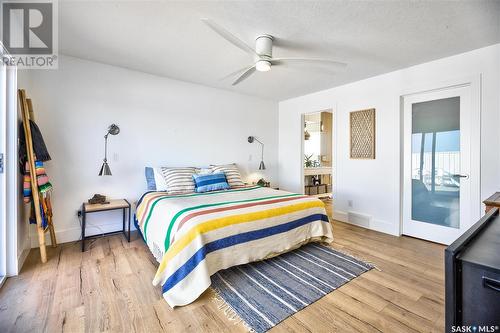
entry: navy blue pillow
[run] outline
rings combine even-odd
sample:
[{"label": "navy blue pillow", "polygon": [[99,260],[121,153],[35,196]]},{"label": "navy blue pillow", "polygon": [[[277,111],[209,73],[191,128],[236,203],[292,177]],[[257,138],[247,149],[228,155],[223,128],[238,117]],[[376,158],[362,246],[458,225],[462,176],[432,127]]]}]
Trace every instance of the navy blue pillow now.
[{"label": "navy blue pillow", "polygon": [[213,173],[211,174],[194,174],[193,177],[195,184],[196,188],[196,192],[200,193],[203,192],[222,190],[229,189],[230,187],[227,181],[224,173]]}]

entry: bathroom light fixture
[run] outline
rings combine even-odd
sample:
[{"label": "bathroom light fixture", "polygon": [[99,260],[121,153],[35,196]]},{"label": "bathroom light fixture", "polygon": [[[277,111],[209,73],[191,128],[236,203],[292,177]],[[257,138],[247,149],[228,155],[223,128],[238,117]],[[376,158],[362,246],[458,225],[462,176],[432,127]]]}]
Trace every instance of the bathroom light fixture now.
[{"label": "bathroom light fixture", "polygon": [[120,130],[120,128],[115,124],[113,124],[108,127],[108,131],[104,137],[105,141],[105,155],[104,157],[102,166],[99,173],[99,176],[111,176],[112,174],[109,166],[107,162],[107,142],[108,136],[109,134],[114,135],[115,135],[119,134]]},{"label": "bathroom light fixture", "polygon": [[252,143],[255,141],[256,141],[261,144],[261,161],[259,166],[259,170],[265,170],[266,168],[263,160],[264,152],[264,144],[256,138],[253,136],[249,136],[248,138],[248,142],[251,143]]}]

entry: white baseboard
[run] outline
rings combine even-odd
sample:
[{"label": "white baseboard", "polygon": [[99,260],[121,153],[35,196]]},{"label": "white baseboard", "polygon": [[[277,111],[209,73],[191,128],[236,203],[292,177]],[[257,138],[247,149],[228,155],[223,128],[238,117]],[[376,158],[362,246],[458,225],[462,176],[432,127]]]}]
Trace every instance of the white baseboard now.
[{"label": "white baseboard", "polygon": [[347,213],[343,211],[334,210],[333,213],[333,218],[336,220],[343,222],[348,223],[347,218]]},{"label": "white baseboard", "polygon": [[26,248],[19,254],[18,259],[18,268],[19,272],[18,273],[20,272],[23,266],[25,261],[27,258],[29,254],[31,249],[30,248]]},{"label": "white baseboard", "polygon": [[26,233],[22,239],[19,241],[23,243],[18,247],[17,252],[17,258],[12,258],[15,262],[15,266],[12,266],[7,272],[7,276],[11,277],[12,276],[17,276],[20,272],[31,250],[30,241],[29,237],[30,237],[29,233]]},{"label": "white baseboard", "polygon": [[[62,230],[58,230],[56,224],[56,238],[58,244],[77,241],[81,239],[81,228],[79,227],[66,229]],[[122,230],[122,222],[109,224],[99,225],[99,226],[88,223],[86,227],[86,236],[99,235],[99,234]],[[39,248],[38,237],[35,228],[31,228],[31,248]],[[50,234],[48,231],[45,235],[45,239],[46,245],[50,245]],[[137,230],[131,221],[131,223],[131,231]]]},{"label": "white baseboard", "polygon": [[[343,222],[351,224],[368,229],[388,234],[396,236],[399,236],[399,233],[395,231],[394,225],[386,221],[373,219],[369,219],[366,223],[358,223],[352,220],[349,220],[348,216],[348,212],[338,210],[333,212],[334,219]],[[366,214],[355,212],[351,212],[357,214],[364,215]]]},{"label": "white baseboard", "polygon": [[[366,224],[360,224],[348,220],[348,213],[344,211],[334,210],[333,213],[333,218],[339,221],[355,225],[369,229],[397,236],[400,235],[394,231],[395,229],[394,225],[386,221],[372,219]],[[80,227],[58,230],[56,225],[56,236],[58,244],[81,240],[81,229]],[[107,224],[98,226],[88,223],[86,229],[86,236],[94,235],[114,231],[121,230],[122,226],[121,222],[117,223]],[[35,228],[31,228],[31,248],[36,248],[39,246],[38,239]],[[50,245],[50,235],[47,231],[45,235],[47,245]],[[135,231],[135,226],[131,223],[131,230]]]}]

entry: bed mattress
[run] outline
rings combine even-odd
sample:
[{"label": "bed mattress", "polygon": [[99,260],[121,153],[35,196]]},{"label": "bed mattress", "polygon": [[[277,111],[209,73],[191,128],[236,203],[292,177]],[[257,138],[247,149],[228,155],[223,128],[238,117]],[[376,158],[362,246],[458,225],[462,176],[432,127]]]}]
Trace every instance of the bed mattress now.
[{"label": "bed mattress", "polygon": [[217,271],[234,266],[264,259],[289,251],[311,241],[331,242],[333,238],[332,230],[323,203],[318,199],[293,193],[255,186],[213,192],[170,195],[165,192],[148,192],[143,195],[138,204],[136,214],[136,223],[146,243],[156,259],[160,263],[152,284],[162,286],[163,296],[171,307],[186,305],[196,300],[211,284],[210,277]]}]

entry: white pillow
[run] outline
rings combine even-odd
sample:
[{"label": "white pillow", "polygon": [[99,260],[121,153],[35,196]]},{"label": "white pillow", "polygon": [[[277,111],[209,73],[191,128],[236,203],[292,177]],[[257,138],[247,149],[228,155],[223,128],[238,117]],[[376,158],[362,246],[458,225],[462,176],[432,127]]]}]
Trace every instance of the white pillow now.
[{"label": "white pillow", "polygon": [[192,176],[197,172],[197,169],[193,167],[176,167],[172,168],[160,168],[163,177],[167,187],[167,192],[174,194],[187,193],[191,193],[195,191],[195,184]]},{"label": "white pillow", "polygon": [[156,186],[156,191],[167,191],[167,184],[164,177],[163,176],[161,170],[161,168],[153,168],[153,173]]},{"label": "white pillow", "polygon": [[243,181],[240,173],[235,163],[231,164],[221,165],[211,165],[211,169],[213,173],[219,172],[223,172],[226,176],[227,181],[231,188],[236,187],[241,187],[245,185]]},{"label": "white pillow", "polygon": [[197,169],[197,174],[205,175],[208,174],[212,174],[213,172],[211,168],[199,168],[201,169]]}]

